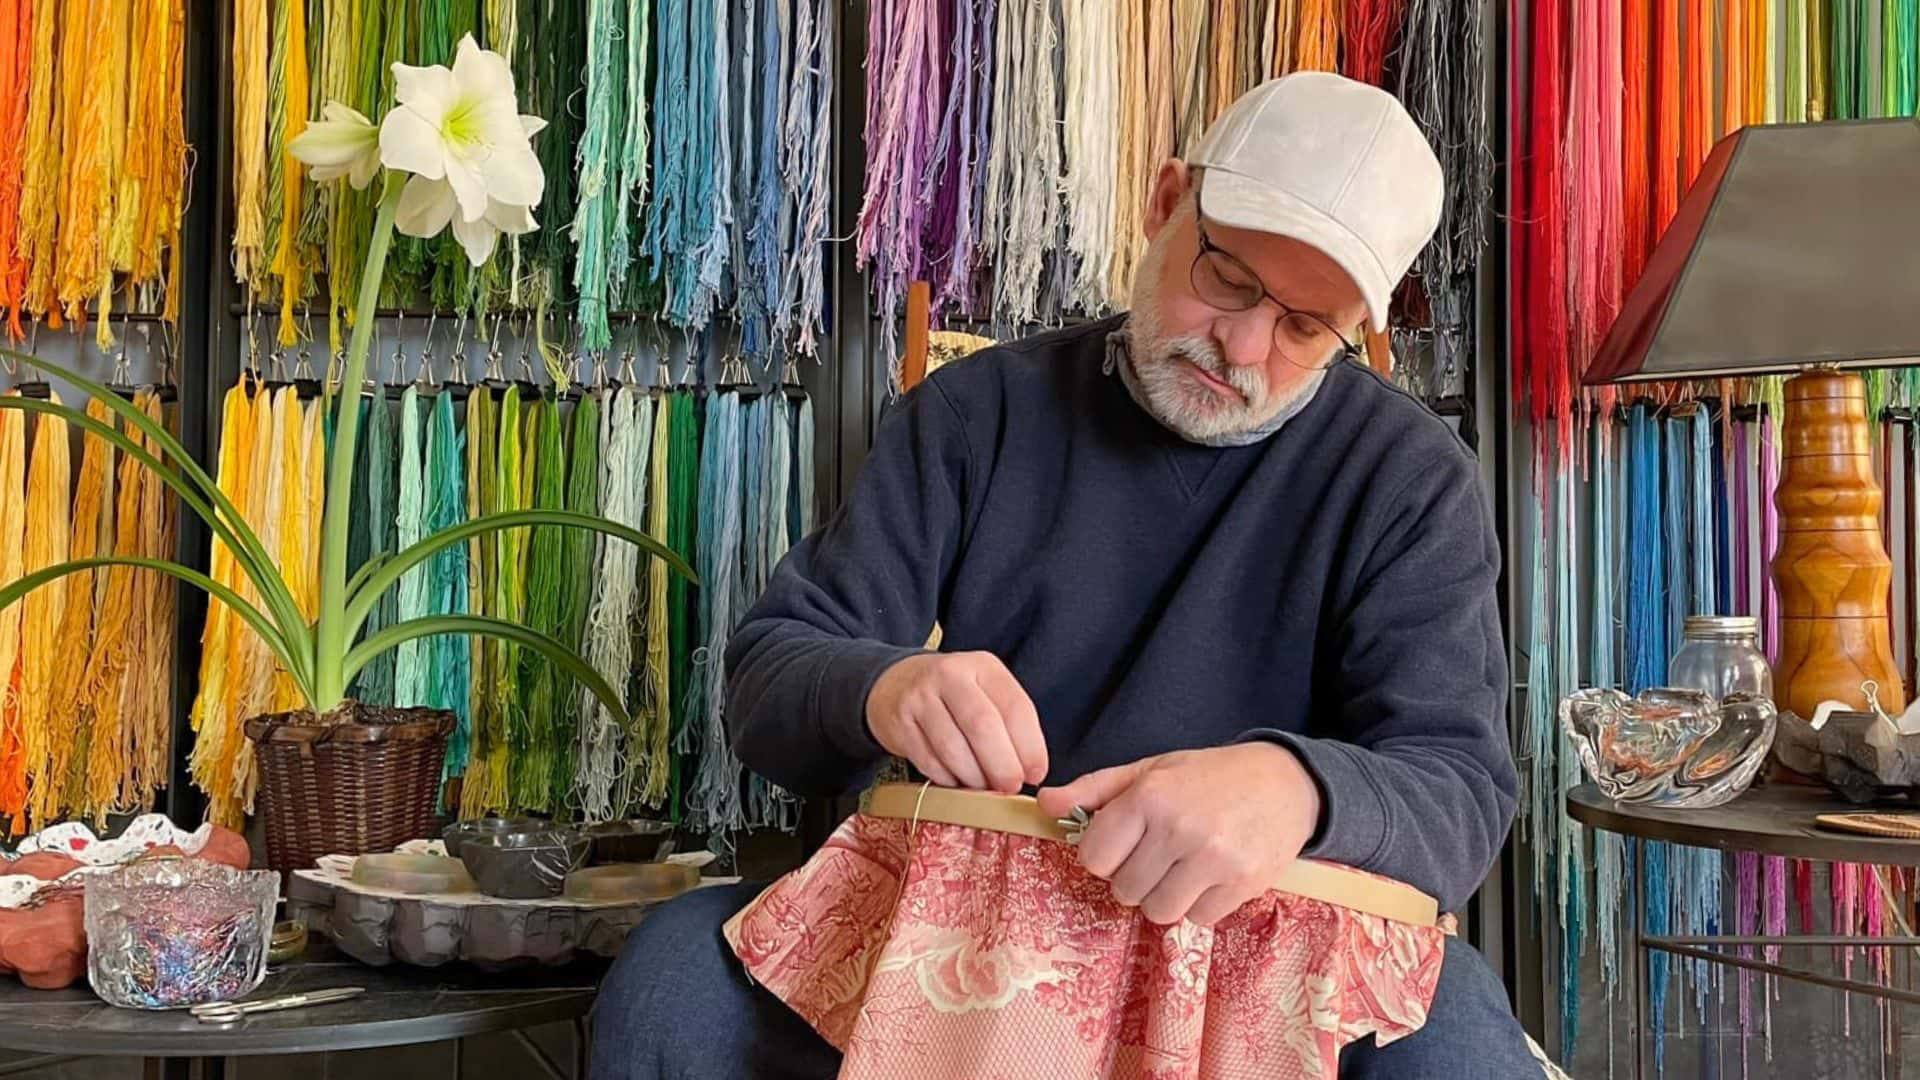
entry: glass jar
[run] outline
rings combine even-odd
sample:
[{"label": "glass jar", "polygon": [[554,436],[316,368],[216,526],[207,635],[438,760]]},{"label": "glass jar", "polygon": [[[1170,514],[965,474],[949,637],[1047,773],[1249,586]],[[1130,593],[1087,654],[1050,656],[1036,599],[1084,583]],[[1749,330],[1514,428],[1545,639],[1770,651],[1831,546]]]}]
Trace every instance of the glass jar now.
[{"label": "glass jar", "polygon": [[280,883],[278,872],[241,871],[203,860],[174,857],[148,857],[86,878],[83,911],[88,948],[88,978],[95,992],[111,1005],[128,1008],[165,1009],[236,1000],[256,989],[265,977]]},{"label": "glass jar", "polygon": [[1684,643],[1671,659],[1668,675],[1668,686],[1701,691],[1720,701],[1736,694],[1748,694],[1771,700],[1773,693],[1772,673],[1768,662],[1757,646],[1757,620],[1750,616],[1692,615],[1684,619]]}]

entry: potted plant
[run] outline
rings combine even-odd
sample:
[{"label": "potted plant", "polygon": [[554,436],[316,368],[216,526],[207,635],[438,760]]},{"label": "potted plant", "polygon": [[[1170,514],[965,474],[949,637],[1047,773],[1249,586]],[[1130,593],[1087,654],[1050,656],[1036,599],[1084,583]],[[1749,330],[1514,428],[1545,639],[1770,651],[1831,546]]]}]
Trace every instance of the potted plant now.
[{"label": "potted plant", "polygon": [[348,577],[349,498],[359,425],[355,396],[365,379],[377,300],[393,231],[429,238],[450,228],[476,267],[490,257],[500,235],[532,232],[545,181],[530,141],[544,122],[519,115],[511,69],[502,55],[478,47],[470,36],[461,41],[452,67],[394,65],[395,107],[378,123],[335,101],[288,146],[318,182],[342,180],[361,190],[378,181],[378,209],[358,294],[339,402],[330,386],[323,405],[335,414],[320,551],[320,587],[316,620],[305,619],[273,558],[227,495],[169,432],[106,387],[56,363],[2,349],[0,353],[61,377],[108,408],[160,452],[152,453],[136,439],[59,401],[0,396],[0,407],[55,415],[152,469],[228,550],[257,593],[257,604],[205,574],[171,561],[117,556],[92,557],[53,565],[0,587],[0,610],[40,587],[71,574],[119,564],[166,574],[205,591],[259,634],[305,700],[305,710],[292,720],[314,731],[387,719],[346,696],[356,674],[372,659],[411,640],[447,633],[499,637],[536,652],[571,674],[614,714],[626,715],[621,694],[572,649],[523,625],[482,615],[436,615],[404,620],[357,641],[380,596],[437,552],[486,533],[537,525],[589,529],[635,545],[690,579],[695,575],[680,557],[639,531],[595,516],[562,510],[535,509],[482,516],[426,537],[401,552],[377,555]]}]

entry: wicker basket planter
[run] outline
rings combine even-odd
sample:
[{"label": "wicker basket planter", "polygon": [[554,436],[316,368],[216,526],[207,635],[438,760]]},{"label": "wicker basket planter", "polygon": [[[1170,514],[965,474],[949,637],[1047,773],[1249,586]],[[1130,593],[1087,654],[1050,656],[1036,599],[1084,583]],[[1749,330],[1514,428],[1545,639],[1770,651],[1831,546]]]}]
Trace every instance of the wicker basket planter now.
[{"label": "wicker basket planter", "polygon": [[305,711],[264,715],[245,722],[245,734],[255,745],[261,775],[259,797],[271,868],[285,872],[313,867],[321,855],[387,852],[406,840],[434,836],[436,804],[447,739],[457,722],[454,714],[443,710],[382,708],[351,702],[324,716]]}]

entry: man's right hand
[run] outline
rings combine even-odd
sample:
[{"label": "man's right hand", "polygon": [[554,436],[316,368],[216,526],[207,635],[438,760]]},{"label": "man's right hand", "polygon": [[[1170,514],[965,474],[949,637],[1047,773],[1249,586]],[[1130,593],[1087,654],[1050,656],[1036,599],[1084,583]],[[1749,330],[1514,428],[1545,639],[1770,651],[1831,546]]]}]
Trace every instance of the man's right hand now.
[{"label": "man's right hand", "polygon": [[923,653],[897,662],[880,675],[866,701],[868,729],[887,752],[905,759],[937,785],[1017,793],[1023,783],[1038,784],[1047,776],[1048,756],[1036,708],[1015,677],[997,657],[985,652]]}]

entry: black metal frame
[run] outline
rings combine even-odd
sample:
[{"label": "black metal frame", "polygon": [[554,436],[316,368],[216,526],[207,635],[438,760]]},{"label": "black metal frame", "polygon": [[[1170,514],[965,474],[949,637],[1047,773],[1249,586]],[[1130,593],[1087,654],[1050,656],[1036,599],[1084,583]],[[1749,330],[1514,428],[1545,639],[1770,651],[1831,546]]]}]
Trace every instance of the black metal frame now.
[{"label": "black metal frame", "polygon": [[[1647,840],[1638,837],[1631,841],[1635,852],[1631,889],[1633,940],[1629,960],[1634,986],[1631,1020],[1633,1080],[1659,1075],[1652,1062],[1651,1046],[1658,1037],[1665,1018],[1651,1015],[1648,954],[1656,951],[1680,958],[1769,975],[1790,982],[1827,988],[1894,1003],[1920,1005],[1920,991],[1856,980],[1713,950],[1725,948],[1758,947],[1802,948],[1812,947],[1905,948],[1920,947],[1920,936],[1870,937],[1843,934],[1799,935],[1646,935],[1643,884]],[[1912,954],[1895,953],[1895,960],[1910,974]]]}]

